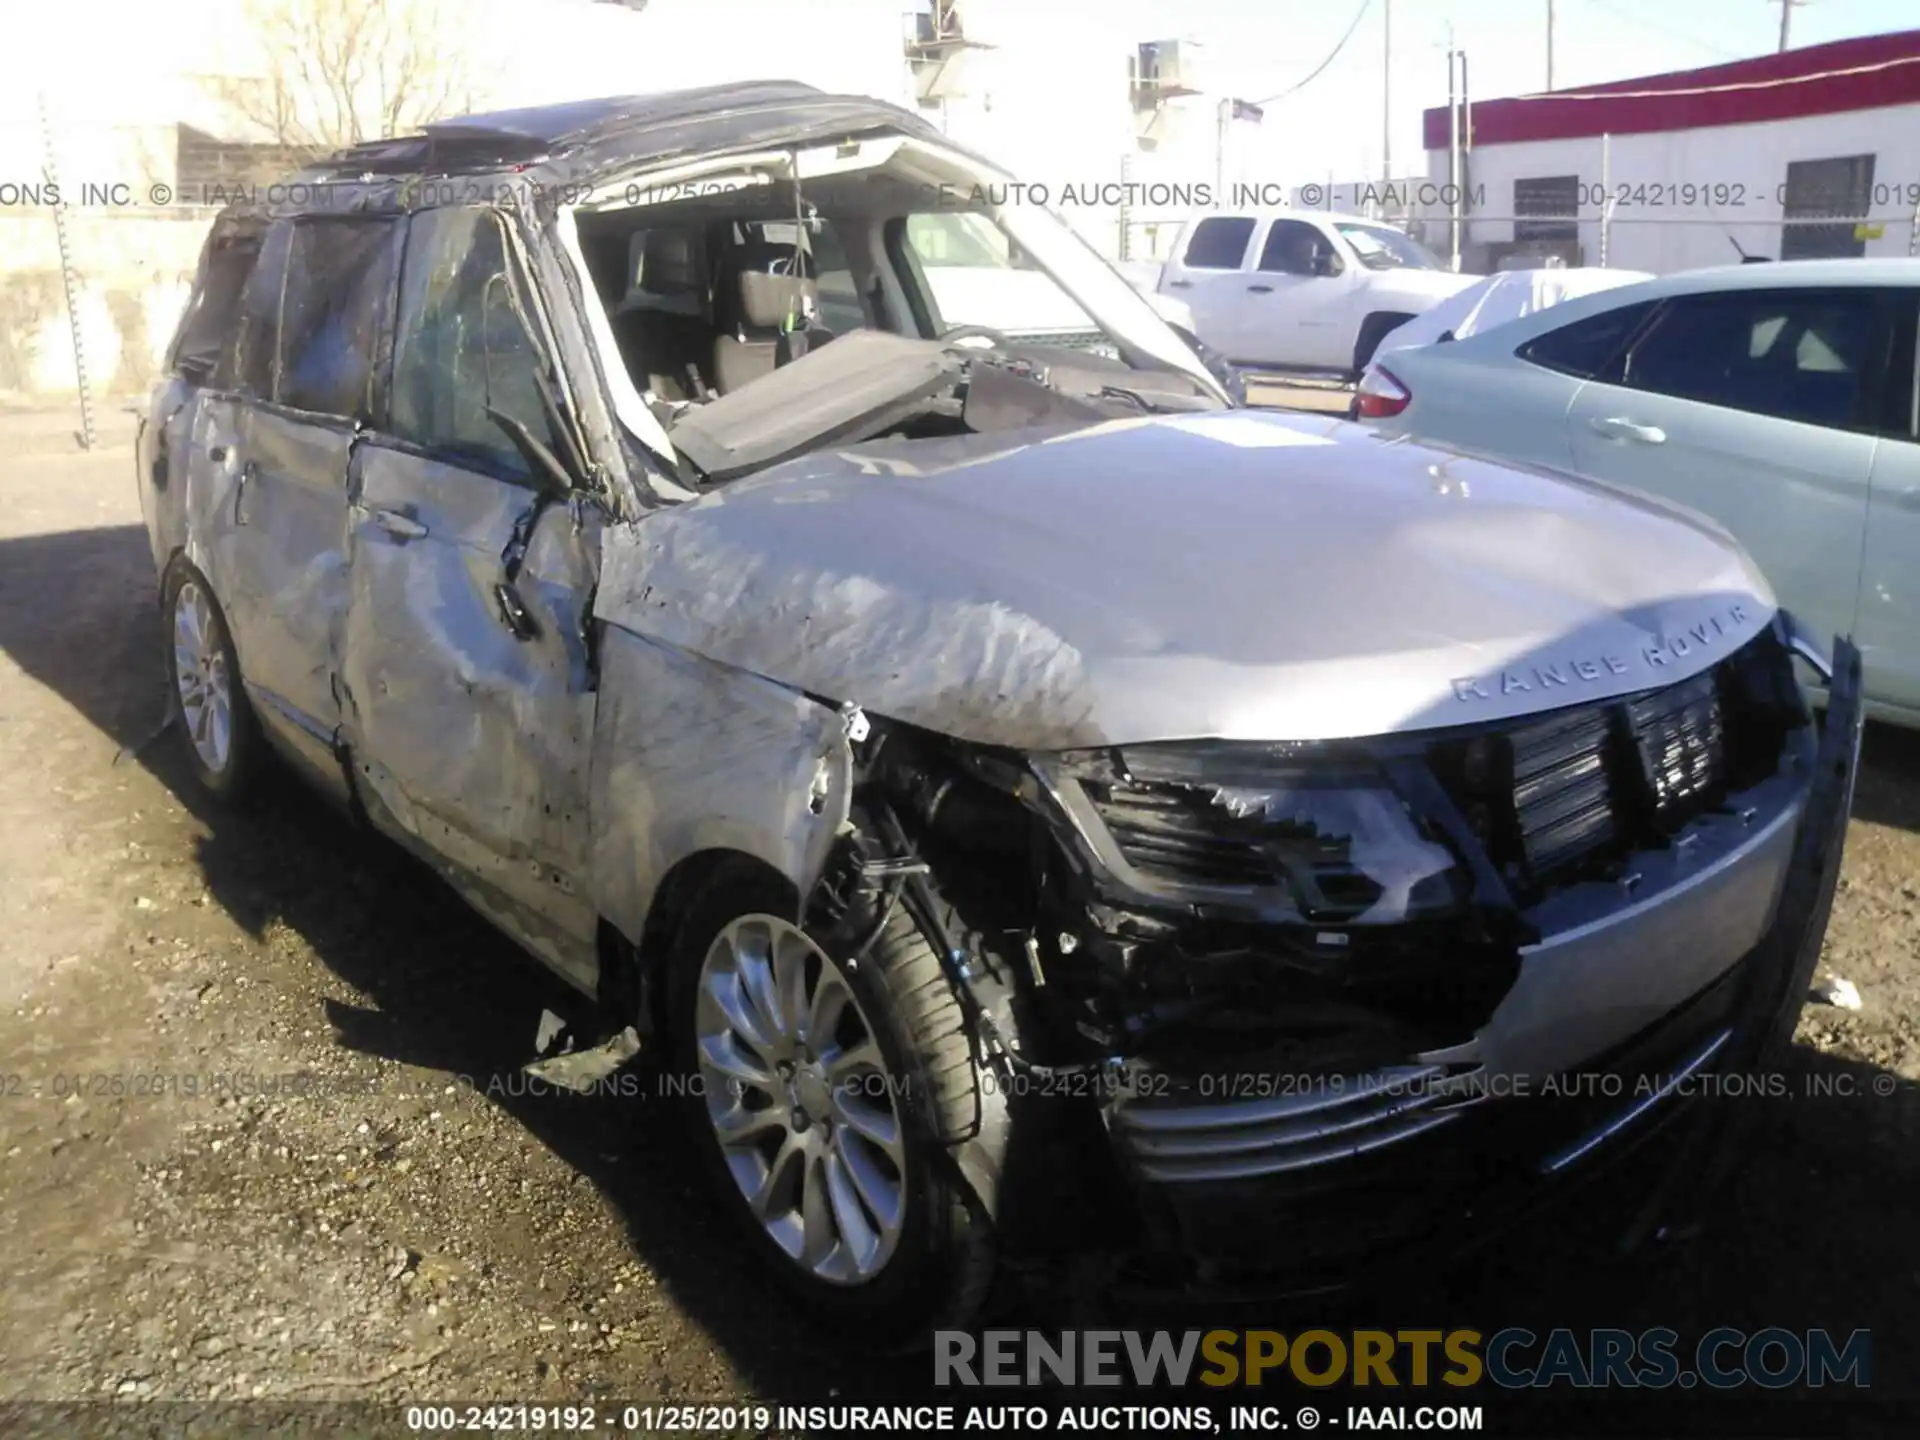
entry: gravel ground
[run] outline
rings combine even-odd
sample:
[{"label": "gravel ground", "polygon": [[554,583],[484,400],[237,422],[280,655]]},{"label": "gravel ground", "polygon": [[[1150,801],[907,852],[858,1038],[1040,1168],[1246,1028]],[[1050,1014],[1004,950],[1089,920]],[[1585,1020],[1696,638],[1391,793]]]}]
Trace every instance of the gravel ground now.
[{"label": "gravel ground", "polygon": [[[759,1281],[706,1201],[661,1099],[536,1095],[521,1075],[541,1011],[571,999],[410,861],[277,785],[254,814],[227,814],[195,794],[175,734],[154,735],[164,711],[151,568],[137,507],[124,414],[106,420],[108,448],[79,456],[60,417],[0,417],[0,1175],[0,1400],[677,1400],[868,1394],[920,1378],[921,1364],[872,1359],[878,1337],[833,1337],[803,1325]],[[1759,1143],[1701,1238],[1627,1266],[1591,1256],[1555,1230],[1518,1236],[1481,1269],[1405,1296],[1488,1331],[1508,1324],[1668,1326],[1692,1336],[1717,1325],[1872,1328],[1878,1399],[1920,1400],[1909,1347],[1920,1300],[1920,1148],[1920,737],[1872,731],[1826,962],[1865,996],[1859,1013],[1814,1004],[1803,1015],[1789,1096],[1761,1103]],[[1048,1307],[1016,1297],[1008,1313],[1031,1320]],[[1808,1432],[1824,1432],[1834,1410],[1806,1409]],[[1809,1078],[1853,1095],[1807,1094]]]}]

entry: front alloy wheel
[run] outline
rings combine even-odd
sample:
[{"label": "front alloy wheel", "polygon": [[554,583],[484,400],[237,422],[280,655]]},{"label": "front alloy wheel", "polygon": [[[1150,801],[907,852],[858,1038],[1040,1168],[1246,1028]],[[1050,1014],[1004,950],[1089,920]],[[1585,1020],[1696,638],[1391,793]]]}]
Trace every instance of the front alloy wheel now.
[{"label": "front alloy wheel", "polygon": [[995,1266],[991,1206],[998,1189],[1004,1102],[979,1086],[967,1020],[940,960],[903,906],[897,906],[854,956],[836,926],[817,928],[793,913],[791,890],[745,857],[720,865],[680,920],[670,959],[664,1023],[684,1085],[681,1104],[712,1186],[776,1281],[823,1319],[863,1324],[885,1345],[922,1345],[934,1329],[963,1325],[985,1298]]},{"label": "front alloy wheel", "polygon": [[698,1064],[707,1113],[725,1163],[753,1215],[776,1246],[811,1275],[836,1285],[858,1284],[881,1272],[898,1247],[905,1217],[907,1174],[897,1076],[891,1075],[868,1017],[842,972],[798,926],[775,916],[749,913],[730,922],[712,941],[701,969],[695,1019]]}]

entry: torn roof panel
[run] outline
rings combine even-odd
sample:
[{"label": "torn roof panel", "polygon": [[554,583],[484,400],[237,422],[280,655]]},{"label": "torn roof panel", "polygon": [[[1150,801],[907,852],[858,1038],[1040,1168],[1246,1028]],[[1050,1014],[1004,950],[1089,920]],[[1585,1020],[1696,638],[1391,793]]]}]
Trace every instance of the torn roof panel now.
[{"label": "torn roof panel", "polygon": [[428,136],[443,137],[492,135],[561,148],[565,143],[618,130],[641,129],[704,115],[717,121],[738,109],[803,104],[826,97],[815,87],[792,81],[754,81],[640,95],[600,97],[454,117],[424,126]]},{"label": "torn roof panel", "polygon": [[[433,123],[419,134],[365,142],[302,169],[287,179],[302,186],[329,185],[331,208],[339,208],[354,191],[366,191],[360,205],[409,209],[441,203],[431,187],[418,192],[395,184],[409,177],[502,175],[504,186],[566,187],[688,156],[724,155],[825,143],[886,131],[928,140],[957,153],[970,154],[912,112],[867,96],[830,94],[794,81],[757,81],[635,96],[609,97],[476,114]],[[275,206],[243,191],[229,208],[230,212],[270,214],[307,208],[300,200]]]}]

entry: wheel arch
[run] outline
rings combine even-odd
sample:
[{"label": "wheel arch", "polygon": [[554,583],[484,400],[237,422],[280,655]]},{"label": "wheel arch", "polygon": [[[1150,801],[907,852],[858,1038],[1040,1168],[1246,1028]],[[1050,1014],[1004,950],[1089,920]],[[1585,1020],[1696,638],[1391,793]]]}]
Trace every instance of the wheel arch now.
[{"label": "wheel arch", "polygon": [[1353,368],[1356,374],[1364,370],[1371,361],[1380,342],[1394,330],[1415,318],[1418,312],[1405,312],[1397,310],[1374,310],[1363,314],[1356,335]]},{"label": "wheel arch", "polygon": [[827,865],[836,837],[849,814],[853,772],[848,718],[827,703],[755,675],[611,626],[603,641],[591,760],[590,876],[596,909],[613,936],[649,962],[685,907],[715,881],[714,868],[740,864],[776,878],[796,911]]},{"label": "wheel arch", "polygon": [[760,856],[728,847],[711,847],[681,857],[661,876],[635,934],[630,934],[608,917],[600,918],[598,944],[601,963],[601,1001],[648,1036],[661,1032],[667,964],[682,925],[706,895],[718,886],[737,883],[777,888],[787,897],[790,917],[799,917],[802,895],[793,878]]},{"label": "wheel arch", "polygon": [[163,601],[171,578],[175,570],[183,564],[189,565],[204,574],[204,568],[194,562],[188,551],[187,545],[183,542],[175,545],[166,553],[158,574],[157,598]]}]

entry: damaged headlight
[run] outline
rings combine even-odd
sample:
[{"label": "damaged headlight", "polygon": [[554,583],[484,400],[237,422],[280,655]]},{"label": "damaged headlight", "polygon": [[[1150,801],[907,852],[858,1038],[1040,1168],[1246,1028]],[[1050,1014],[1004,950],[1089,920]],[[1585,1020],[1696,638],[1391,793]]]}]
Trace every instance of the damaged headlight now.
[{"label": "damaged headlight", "polygon": [[1177,903],[1281,902],[1311,923],[1362,926],[1447,915],[1466,904],[1471,879],[1453,849],[1416,815],[1379,770],[1361,763],[1313,759],[1296,747],[1200,742],[1067,753],[1036,762],[1038,769],[1104,868],[1137,892]]}]

